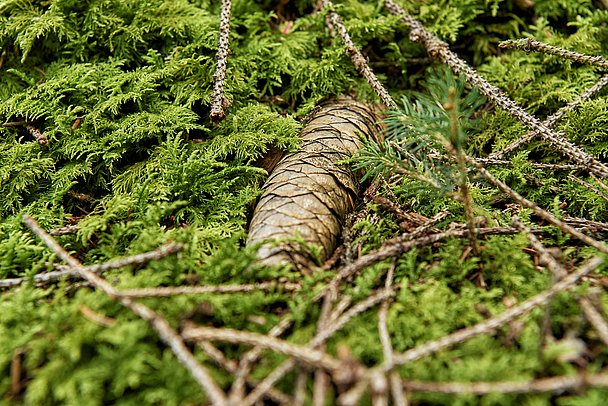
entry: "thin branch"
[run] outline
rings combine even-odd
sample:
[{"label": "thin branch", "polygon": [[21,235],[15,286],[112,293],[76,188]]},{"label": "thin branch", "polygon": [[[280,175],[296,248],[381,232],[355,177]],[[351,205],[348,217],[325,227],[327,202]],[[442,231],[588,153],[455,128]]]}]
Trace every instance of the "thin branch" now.
[{"label": "thin branch", "polygon": [[589,231],[593,231],[608,232],[608,223],[594,221],[582,218],[577,218],[568,216],[564,216],[562,220],[566,223],[575,227],[578,227],[588,229]]},{"label": "thin branch", "polygon": [[230,18],[231,8],[231,0],[222,0],[221,4],[220,21],[220,32],[218,50],[216,54],[217,65],[215,73],[213,76],[214,84],[211,100],[211,109],[210,118],[213,123],[218,123],[225,118],[225,108],[226,100],[224,92],[226,71],[227,67],[227,59],[229,51]]},{"label": "thin branch", "polygon": [[[314,406],[323,406],[326,401],[326,392],[329,382],[329,378],[325,371],[317,367],[314,374],[314,381],[312,401]],[[317,323],[316,332],[317,334],[324,329],[330,319],[330,313],[337,295],[336,290],[328,290],[325,295],[322,306],[320,315]],[[325,345],[323,344],[318,347],[320,351],[325,351]]]},{"label": "thin branch", "polygon": [[[239,364],[239,368],[235,374],[235,378],[230,391],[230,400],[232,404],[241,404],[244,396],[244,389],[246,380],[253,365],[259,358],[263,351],[263,347],[254,347],[243,355]],[[284,317],[266,334],[270,337],[278,337],[291,326],[291,321],[289,317]],[[255,390],[260,386],[256,386]]]},{"label": "thin branch", "polygon": [[525,393],[533,393],[562,392],[568,390],[580,391],[587,388],[608,386],[608,374],[599,374],[593,375],[580,374],[573,376],[560,376],[527,381],[482,382],[458,383],[460,382],[428,382],[408,380],[403,380],[403,388],[407,390],[421,392],[429,392],[447,394],[465,394],[484,395],[492,393],[508,394]]},{"label": "thin branch", "polygon": [[184,322],[182,330],[182,336],[189,341],[220,341],[238,344],[245,344],[271,350],[294,358],[302,362],[312,365],[321,367],[329,371],[333,371],[342,367],[342,362],[334,358],[323,352],[310,348],[290,343],[286,341],[260,334],[225,328],[217,328],[197,325],[191,322]]},{"label": "thin branch", "polygon": [[608,167],[571,142],[559,136],[536,118],[528,113],[499,89],[486,81],[476,71],[449,49],[448,44],[441,40],[433,34],[392,0],[385,0],[385,5],[390,12],[400,17],[401,22],[410,29],[410,39],[421,44],[426,47],[430,55],[437,58],[442,62],[446,64],[457,74],[462,74],[470,85],[477,87],[492,103],[506,111],[530,129],[538,132],[541,137],[553,147],[568,156],[578,164],[588,166],[590,170],[602,177],[608,177]]},{"label": "thin branch", "polygon": [[333,36],[336,30],[345,46],[347,54],[349,55],[356,69],[367,81],[371,87],[381,99],[385,106],[395,109],[397,105],[384,86],[383,86],[369,66],[366,59],[354,44],[344,25],[340,16],[335,12],[333,3],[329,0],[323,0],[323,6],[328,9],[329,21],[331,24],[330,30]]},{"label": "thin branch", "polygon": [[[608,83],[608,75],[604,75],[594,85],[587,89],[573,100],[567,104],[543,121],[543,124],[547,127],[552,129],[559,120],[568,112],[572,111],[581,104],[587,101],[605,87]],[[531,141],[538,136],[538,131],[532,131],[524,136],[516,140],[501,150],[493,153],[489,155],[489,158],[500,159],[509,153],[520,147],[522,145]]]},{"label": "thin branch", "polygon": [[295,385],[294,393],[294,397],[293,395],[294,401],[293,406],[303,406],[306,398],[306,385],[308,377],[308,372],[305,367],[300,366],[297,376]]},{"label": "thin branch", "polygon": [[[582,165],[566,164],[552,164],[546,163],[528,162],[535,169],[545,170],[560,171],[572,171],[576,170],[581,171],[586,171],[588,168]],[[492,153],[489,158],[483,158],[475,157],[474,159],[479,163],[485,166],[513,166],[514,164],[512,161],[494,158]]]},{"label": "thin branch", "polygon": [[[388,363],[393,363],[393,347],[391,343],[387,320],[388,319],[389,301],[385,300],[381,305],[378,314],[378,327],[381,344],[383,349],[384,361]],[[396,406],[405,406],[407,402],[402,389],[400,377],[396,371],[391,371],[389,374],[389,381],[392,398]],[[385,282],[385,289],[390,289],[393,284],[395,261],[388,271]]]},{"label": "thin branch", "polygon": [[585,187],[593,191],[598,195],[602,197],[604,200],[608,200],[608,195],[593,185],[573,175],[568,175],[568,179]]},{"label": "thin branch", "polygon": [[[408,251],[416,247],[431,245],[448,238],[461,238],[468,237],[469,233],[469,229],[457,229],[429,235],[412,240],[407,240],[409,234],[386,241],[380,248],[369,253],[361,257],[351,264],[341,269],[331,282],[330,285],[338,285],[341,281],[354,275],[364,269],[381,261],[399,256]],[[478,236],[502,234],[512,234],[517,233],[517,229],[512,227],[493,227],[491,228],[480,228],[476,230]]]},{"label": "thin branch", "polygon": [[[379,367],[373,368],[386,372],[392,371],[396,367],[442,350],[463,342],[481,334],[491,333],[512,320],[525,314],[535,308],[544,305],[550,301],[553,296],[572,287],[584,276],[591,272],[603,263],[603,258],[593,257],[587,264],[553,285],[550,289],[544,291],[518,305],[509,309],[498,315],[485,320],[473,326],[459,330],[453,333],[426,343],[400,354],[394,355],[392,364],[385,362]],[[356,405],[363,394],[368,384],[367,379],[362,379],[354,387],[340,396],[338,403],[344,405]]]},{"label": "thin branch", "polygon": [[502,41],[499,45],[499,47],[505,49],[518,49],[527,52],[538,52],[556,56],[574,61],[578,63],[585,64],[602,68],[608,69],[608,60],[600,56],[593,56],[577,52],[554,46],[535,40],[528,38],[523,39]]},{"label": "thin branch", "polygon": [[535,214],[557,227],[564,232],[576,238],[586,244],[595,248],[604,253],[608,253],[608,248],[602,243],[584,234],[560,220],[549,212],[541,208],[535,203],[525,198],[516,192],[503,182],[495,177],[481,165],[469,157],[468,159],[469,163],[473,164],[476,168],[489,182],[508,195],[519,204],[524,207],[531,209]]},{"label": "thin branch", "polygon": [[[354,306],[346,312],[334,322],[327,326],[327,328],[316,334],[314,338],[308,343],[307,347],[311,348],[315,348],[323,343],[355,316],[384,300],[394,295],[394,291],[383,289]],[[291,357],[274,369],[242,402],[242,406],[248,406],[252,405],[260,399],[268,389],[272,387],[288,372],[295,366],[295,362]],[[356,371],[342,370],[341,372],[346,375],[342,378],[348,381]]]},{"label": "thin branch", "polygon": [[181,363],[186,367],[196,381],[205,392],[213,405],[227,405],[227,397],[212,377],[207,369],[195,359],[180,337],[163,317],[144,305],[120,296],[120,292],[105,280],[82,265],[77,259],[72,256],[49,235],[32,217],[24,215],[23,220],[27,227],[44,242],[51,251],[64,261],[84,279],[113,299],[117,301],[132,311],[138,316],[148,322],[157,332],[161,340],[167,344]]},{"label": "thin branch", "polygon": [[[228,359],[224,356],[224,354],[208,341],[200,341],[198,344],[199,348],[204,351],[218,366],[235,375],[238,369],[238,364],[234,360]],[[274,388],[271,388],[266,394],[267,397],[278,404],[285,405],[290,405],[294,404],[293,398]],[[258,380],[252,377],[246,377],[247,384],[251,387],[255,387],[259,384]]]},{"label": "thin branch", "polygon": [[416,360],[424,356],[434,353],[465,341],[481,334],[490,333],[503,326],[510,321],[527,313],[537,307],[546,304],[550,300],[558,293],[565,291],[573,287],[581,278],[594,270],[603,263],[603,258],[595,257],[586,264],[556,283],[549,289],[542,292],[523,302],[519,305],[508,309],[502,313],[498,315],[485,320],[473,326],[459,330],[453,333],[433,341],[428,342],[403,353],[395,355],[393,364],[383,364],[382,369],[386,371],[390,371],[397,366]]},{"label": "thin branch", "polygon": [[595,329],[598,334],[598,336],[603,343],[608,346],[608,324],[604,317],[596,308],[588,297],[581,297],[578,301],[584,314],[586,318],[589,322]]},{"label": "thin branch", "polygon": [[[90,272],[98,274],[111,270],[131,265],[140,265],[154,260],[158,260],[176,253],[183,249],[183,244],[170,242],[164,244],[155,250],[122,258],[112,261],[106,263],[86,266],[83,267]],[[60,271],[52,271],[47,273],[37,274],[31,278],[25,277],[0,280],[0,288],[12,287],[17,286],[33,279],[33,283],[49,283],[58,281],[66,277],[81,277],[80,273],[70,265],[59,265]]]},{"label": "thin branch", "polygon": [[216,285],[194,286],[165,287],[133,289],[120,291],[122,296],[132,298],[155,297],[162,297],[189,294],[222,293],[244,293],[260,291],[282,291],[293,292],[301,289],[301,284],[297,283],[282,283],[271,281],[252,284],[232,285]]}]

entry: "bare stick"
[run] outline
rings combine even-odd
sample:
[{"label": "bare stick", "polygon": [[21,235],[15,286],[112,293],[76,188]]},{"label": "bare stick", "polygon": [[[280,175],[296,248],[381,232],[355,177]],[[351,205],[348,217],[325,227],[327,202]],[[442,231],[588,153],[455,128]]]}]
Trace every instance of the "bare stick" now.
[{"label": "bare stick", "polygon": [[590,231],[595,231],[608,232],[608,223],[599,222],[585,219],[583,218],[578,218],[565,216],[562,220],[566,223],[575,227],[579,227],[587,229],[590,229]]},{"label": "bare stick", "polygon": [[566,233],[576,238],[586,244],[595,248],[604,253],[608,253],[608,248],[602,243],[584,234],[560,220],[549,212],[541,208],[535,203],[525,198],[513,190],[507,185],[495,177],[481,165],[470,158],[468,158],[469,163],[472,163],[481,174],[492,184],[508,195],[519,204],[530,209],[541,218],[556,226],[565,233]]},{"label": "bare stick", "polygon": [[305,367],[300,366],[297,376],[296,381],[294,392],[294,401],[293,406],[303,406],[305,401],[306,395],[306,385],[308,377],[308,373]]},{"label": "bare stick", "polygon": [[450,50],[447,44],[431,33],[418,21],[408,14],[396,3],[392,0],[385,0],[385,5],[390,12],[400,17],[402,23],[411,30],[410,37],[412,41],[420,43],[426,47],[430,55],[437,58],[442,62],[446,64],[457,74],[462,74],[470,85],[477,87],[492,103],[506,111],[532,130],[537,131],[540,136],[553,147],[572,159],[578,164],[588,166],[590,170],[602,177],[608,177],[608,167],[571,142],[559,136],[536,118],[527,112],[495,86],[491,85],[463,60]]},{"label": "bare stick", "polygon": [[293,292],[301,289],[300,283],[279,283],[274,281],[251,284],[235,285],[223,285],[191,286],[147,288],[124,290],[120,292],[123,297],[137,298],[148,297],[160,297],[189,294],[222,293],[245,293],[259,291],[272,291],[276,290]]},{"label": "bare stick", "polygon": [[[549,252],[536,236],[529,233],[529,228],[522,223],[517,217],[514,217],[513,224],[524,231],[528,233],[528,237],[533,248],[539,252],[540,258],[546,265],[558,280],[565,277],[568,273],[566,269]],[[602,315],[595,307],[588,296],[577,299],[586,318],[596,330],[601,340],[608,346],[608,324]]]},{"label": "bare stick", "polygon": [[[594,85],[587,89],[573,100],[561,108],[555,113],[542,122],[547,127],[552,129],[559,120],[568,112],[573,110],[581,104],[587,101],[596,94],[608,84],[608,75],[604,75]],[[529,142],[538,136],[538,131],[531,131],[523,137],[516,140],[501,150],[489,155],[489,158],[500,159],[509,153],[518,148],[522,145]]]},{"label": "bare stick", "polygon": [[[388,317],[389,301],[385,300],[381,305],[378,314],[378,327],[381,344],[383,349],[384,361],[388,363],[393,363],[393,349],[390,338],[387,321]],[[402,389],[400,377],[396,371],[391,371],[389,374],[389,379],[390,389],[395,406],[405,406],[407,402]],[[390,289],[393,284],[395,264],[393,260],[393,265],[389,268],[385,282],[385,289]]]},{"label": "bare stick", "polygon": [[31,216],[23,215],[23,221],[45,244],[50,249],[80,275],[84,279],[113,299],[119,302],[124,306],[128,308],[141,318],[147,321],[157,332],[161,340],[167,344],[181,363],[186,367],[214,405],[227,405],[227,397],[211,376],[208,370],[195,359],[180,337],[163,317],[144,305],[120,296],[120,292],[102,278],[85,267],[53,239]]},{"label": "bare stick", "polygon": [[[317,367],[314,374],[314,381],[312,401],[314,406],[321,406],[325,405],[326,390],[329,382],[329,378],[325,371]],[[337,295],[336,290],[328,290],[325,295],[317,325],[317,329],[316,330],[317,334],[324,329],[330,317],[330,313]],[[325,351],[325,345],[323,344],[319,346],[319,350]]]},{"label": "bare stick", "polygon": [[[112,269],[115,269],[130,265],[141,264],[160,259],[174,254],[178,252],[183,248],[183,244],[179,243],[167,243],[152,251],[123,258],[108,262],[103,264],[84,266],[84,268],[93,273],[102,273]],[[81,274],[70,266],[60,266],[57,267],[63,270],[34,275],[33,278],[17,278],[0,280],[0,288],[17,286],[30,280],[33,279],[34,283],[47,283],[59,281],[65,277],[81,277]]]},{"label": "bare stick", "polygon": [[596,308],[588,297],[579,297],[579,303],[584,314],[587,319],[590,323],[595,329],[600,339],[604,344],[608,346],[608,324],[600,312]]},{"label": "bare stick", "polygon": [[568,59],[580,63],[608,69],[608,60],[600,56],[592,56],[554,46],[535,40],[528,38],[523,39],[502,41],[499,45],[499,47],[505,49],[519,49],[528,52],[532,51],[557,56],[561,58]]},{"label": "bare stick", "polygon": [[260,334],[225,328],[218,328],[196,325],[191,322],[185,322],[182,331],[182,336],[189,341],[197,341],[204,340],[213,341],[217,340],[226,342],[256,346],[267,349],[290,356],[308,364],[321,367],[329,371],[337,370],[342,366],[342,362],[325,353],[314,349],[290,343],[286,341]]},{"label": "bare stick", "polygon": [[395,109],[397,105],[386,89],[378,79],[370,67],[365,58],[354,44],[344,25],[340,16],[335,12],[333,3],[329,0],[323,0],[323,6],[329,10],[329,20],[331,24],[330,30],[333,36],[336,29],[345,46],[347,54],[349,55],[356,69],[367,81],[372,88],[381,99],[385,106]]},{"label": "bare stick", "polygon": [[[392,364],[386,362],[379,367],[374,368],[386,372],[392,371],[396,367],[442,350],[465,341],[481,334],[490,333],[501,327],[510,321],[525,314],[536,307],[544,305],[550,301],[555,294],[562,292],[572,287],[584,276],[591,272],[603,263],[603,258],[593,257],[587,264],[556,283],[550,288],[525,301],[519,305],[508,309],[503,313],[485,320],[473,326],[459,330],[453,333],[426,343],[400,354],[394,355]],[[362,379],[351,389],[340,396],[339,403],[345,405],[356,405],[367,385],[366,379]],[[373,373],[373,369],[367,375],[368,377]]]},{"label": "bare stick", "polygon": [[460,383],[458,382],[430,382],[403,380],[403,388],[408,390],[420,392],[430,392],[448,394],[462,394],[467,393],[477,395],[483,395],[493,393],[507,394],[524,393],[533,393],[562,392],[568,390],[574,390],[578,391],[592,387],[604,387],[608,386],[608,374],[599,374],[593,375],[580,374],[573,376],[560,376],[527,381],[483,382]]},{"label": "bare stick", "polygon": [[593,185],[573,175],[568,175],[568,179],[581,185],[593,191],[598,195],[602,197],[604,200],[608,200],[608,195]]},{"label": "bare stick", "polygon": [[211,100],[211,109],[210,118],[212,122],[217,123],[224,119],[225,115],[224,111],[225,97],[224,92],[225,80],[227,65],[227,58],[229,51],[230,17],[231,7],[231,0],[222,0],[221,4],[220,23],[220,33],[218,49],[216,55],[217,65],[215,73],[213,76],[214,84]]},{"label": "bare stick", "polygon": [[[232,404],[241,404],[244,394],[244,388],[247,377],[253,365],[258,360],[264,349],[260,347],[254,347],[243,355],[239,364],[239,368],[235,374],[235,378],[230,391],[230,400]],[[277,337],[282,334],[285,330],[291,326],[291,321],[289,317],[284,317],[266,334],[270,337]]]},{"label": "bare stick", "polygon": [[[550,164],[546,163],[528,162],[533,168],[542,170],[563,171],[573,171],[571,170],[585,171],[589,168],[581,165],[567,164]],[[485,166],[512,166],[515,164],[511,161],[502,159],[493,158],[494,153],[487,158],[483,158],[475,157],[474,159],[479,163]]]},{"label": "bare stick", "polygon": [[[346,312],[334,322],[321,332],[316,335],[307,345],[310,348],[315,348],[323,343],[337,331],[341,329],[347,322],[357,315],[393,295],[395,291],[383,289],[354,306]],[[277,367],[243,400],[242,405],[247,406],[252,405],[260,399],[268,389],[272,387],[288,372],[292,369],[295,364],[294,360],[290,358]]]},{"label": "bare stick", "polygon": [[599,257],[593,257],[588,263],[556,283],[549,289],[544,291],[514,307],[510,308],[498,315],[485,320],[471,327],[465,328],[433,341],[428,342],[403,353],[395,355],[393,364],[385,364],[381,367],[386,371],[390,371],[395,367],[418,359],[422,357],[463,342],[478,335],[486,333],[491,333],[504,325],[508,322],[527,313],[537,307],[546,304],[556,294],[567,290],[574,286],[581,278],[591,272],[603,263],[603,259]]},{"label": "bare stick", "polygon": [[[238,364],[234,361],[225,357],[224,354],[208,341],[199,341],[198,345],[216,364],[232,374],[236,373],[238,369]],[[294,402],[291,397],[272,387],[266,394],[269,399],[281,405],[292,405]],[[252,377],[247,377],[247,384],[252,387],[256,387],[259,383],[258,380]]]},{"label": "bare stick", "polygon": [[[330,285],[337,285],[341,281],[354,275],[364,269],[372,265],[387,259],[396,257],[416,247],[430,245],[448,238],[461,238],[468,237],[469,233],[469,229],[451,230],[422,237],[412,240],[407,240],[407,233],[401,238],[395,238],[385,242],[382,247],[367,254],[361,257],[351,264],[341,269],[331,282]],[[512,234],[517,233],[517,229],[512,227],[493,227],[491,228],[480,228],[476,230],[478,236],[500,234]]]}]

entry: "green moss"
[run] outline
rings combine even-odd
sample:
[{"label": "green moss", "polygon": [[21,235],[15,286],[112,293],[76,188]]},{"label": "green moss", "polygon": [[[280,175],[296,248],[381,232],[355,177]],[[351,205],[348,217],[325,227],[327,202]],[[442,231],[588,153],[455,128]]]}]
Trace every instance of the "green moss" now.
[{"label": "green moss", "polygon": [[[321,307],[312,299],[335,273],[335,269],[304,276],[286,270],[255,267],[253,249],[243,247],[248,219],[267,173],[258,162],[272,150],[296,150],[301,117],[322,100],[348,94],[374,103],[379,99],[353,66],[339,39],[333,38],[325,23],[326,11],[311,15],[315,1],[278,2],[234,0],[225,96],[230,103],[225,121],[215,127],[208,119],[219,26],[219,2],[175,0],[9,1],[0,2],[0,123],[17,123],[0,126],[0,278],[27,277],[49,270],[57,259],[22,225],[21,214],[32,214],[47,230],[77,224],[79,231],[56,239],[87,265],[151,250],[170,240],[186,244],[177,256],[108,272],[105,277],[119,288],[177,286],[196,280],[199,284],[249,283],[265,280],[298,280],[304,288],[296,293],[211,294],[142,300],[177,328],[185,316],[201,323],[265,333],[288,311],[295,323],[284,337],[302,345],[314,335]],[[40,288],[30,283],[0,293],[0,397],[6,404],[199,404],[207,401],[195,382],[146,323],[93,288],[66,281]],[[526,36],[595,56],[608,54],[608,13],[590,0],[535,0],[533,9],[524,10],[511,0],[419,0],[399,2],[479,69],[481,74],[541,119],[553,113],[598,80],[600,71],[552,56],[498,49],[498,41]],[[395,282],[401,287],[389,310],[389,333],[398,352],[474,324],[551,286],[551,275],[533,260],[525,235],[480,237],[478,255],[468,250],[469,241],[449,239],[439,245],[409,251],[395,260]],[[404,116],[430,132],[449,130],[450,119],[441,112],[451,86],[458,89],[460,138],[452,140],[468,153],[484,157],[526,134],[526,129],[503,111],[494,109],[434,63],[418,59],[428,55],[381,3],[346,0],[335,5],[351,35],[396,100],[405,100],[405,108],[391,114],[393,133],[406,132],[408,125],[397,121]],[[407,378],[437,381],[518,380],[574,371],[573,364],[559,359],[559,348],[545,349],[545,360],[538,356],[542,309],[522,318],[523,327],[514,334],[507,327],[399,368]],[[511,156],[512,165],[492,168],[493,173],[523,195],[557,214],[608,222],[607,201],[573,179],[571,174],[601,190],[602,186],[583,172],[534,169],[530,162],[560,163],[566,160],[536,140]],[[428,165],[422,158],[413,168],[442,182],[439,189],[417,179],[386,177],[378,192],[396,200],[403,208],[430,217],[447,208],[449,215],[435,226],[442,229],[467,220],[462,203],[453,199],[461,177],[456,164]],[[555,128],[597,158],[607,157],[606,100],[605,91],[567,114]],[[601,404],[606,390],[550,395],[462,395],[412,394],[413,404]],[[345,344],[356,358],[369,367],[383,362],[375,308],[355,317],[327,343],[330,354]],[[600,371],[608,353],[582,319],[573,292],[561,295],[549,306],[555,339],[576,335],[593,351],[587,370]],[[371,202],[367,215],[353,227],[350,253],[369,253],[400,232],[397,219]],[[507,197],[471,174],[467,177],[475,214],[490,226],[510,224],[513,210]],[[357,303],[383,284],[390,260],[369,267],[342,287]],[[541,237],[546,245],[562,248],[564,264],[577,265],[596,253],[546,226]],[[404,158],[399,152],[368,143],[358,162],[372,176]],[[285,358],[267,351],[252,373],[261,379]],[[22,393],[11,398],[11,363],[15,356],[22,360]],[[233,379],[202,353],[195,351],[224,389]],[[215,343],[228,357],[239,359],[246,347]],[[21,122],[27,122],[44,134],[49,145],[40,145]],[[290,373],[278,386],[292,394],[296,374]],[[107,327],[87,317],[89,310],[109,318]],[[536,219],[526,210],[516,213],[531,225]],[[478,287],[480,271],[487,286]]]}]

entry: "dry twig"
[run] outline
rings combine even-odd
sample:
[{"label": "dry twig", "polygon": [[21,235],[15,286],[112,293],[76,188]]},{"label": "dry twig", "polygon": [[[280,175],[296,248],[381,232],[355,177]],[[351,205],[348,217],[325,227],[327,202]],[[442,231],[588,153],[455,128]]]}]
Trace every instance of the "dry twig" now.
[{"label": "dry twig", "polygon": [[[555,113],[542,122],[547,127],[552,129],[559,120],[568,112],[573,110],[581,104],[587,101],[596,94],[608,84],[608,75],[604,75],[594,85],[587,89],[573,100],[561,108]],[[507,154],[518,148],[522,145],[529,142],[538,136],[538,131],[532,131],[524,136],[516,140],[501,150],[493,153],[489,155],[489,158],[496,159],[501,159]]]},{"label": "dry twig", "polygon": [[321,351],[299,345],[293,344],[286,341],[260,334],[225,328],[218,328],[196,325],[191,322],[185,322],[182,331],[182,335],[186,340],[196,342],[201,340],[208,341],[221,341],[239,344],[245,344],[259,347],[267,349],[293,357],[300,361],[314,366],[321,367],[329,371],[336,371],[342,366],[342,362]]},{"label": "dry twig", "polygon": [[[241,358],[238,369],[235,374],[235,378],[230,391],[230,402],[233,404],[241,404],[244,396],[244,389],[245,383],[253,365],[259,358],[263,351],[263,348],[256,346],[244,354]],[[291,321],[289,317],[284,317],[266,334],[270,337],[277,337],[280,335],[291,326]],[[254,390],[259,388],[259,384]],[[268,393],[267,391],[263,393]]]},{"label": "dry twig", "polygon": [[532,51],[557,56],[564,59],[568,59],[580,63],[599,67],[604,69],[608,69],[608,60],[607,60],[601,56],[592,56],[554,46],[529,38],[503,41],[499,45],[499,47],[505,49],[519,49],[528,52]]},{"label": "dry twig", "polygon": [[471,158],[469,156],[467,159],[469,163],[473,164],[476,168],[489,182],[508,195],[519,204],[524,207],[531,209],[535,214],[557,227],[565,233],[574,237],[586,244],[595,248],[604,253],[608,253],[608,247],[595,239],[586,235],[562,221],[549,212],[543,209],[533,202],[525,198],[516,192],[503,182],[495,177],[480,164]]},{"label": "dry twig", "polygon": [[503,109],[529,128],[537,132],[546,142],[556,149],[569,157],[578,164],[588,167],[590,171],[594,172],[602,177],[608,177],[608,167],[571,142],[561,137],[533,116],[528,113],[499,89],[486,81],[476,71],[449,49],[448,44],[441,40],[433,34],[392,0],[385,0],[385,5],[390,12],[400,17],[401,22],[410,29],[410,39],[415,42],[421,43],[428,51],[431,56],[437,58],[442,62],[446,64],[457,74],[462,74],[470,85],[477,87],[492,103]]},{"label": "dry twig", "polygon": [[380,98],[385,106],[393,109],[397,107],[396,103],[385,88],[378,79],[370,67],[366,59],[354,44],[344,25],[340,16],[335,12],[333,3],[329,0],[322,0],[323,6],[329,10],[329,16],[330,30],[333,36],[336,30],[345,46],[346,50],[358,72],[364,77],[372,88]]},{"label": "dry twig", "polygon": [[422,392],[430,392],[448,394],[461,394],[468,393],[478,395],[483,395],[493,393],[509,394],[524,393],[534,393],[561,392],[567,390],[574,390],[578,391],[586,388],[595,387],[604,387],[608,386],[608,374],[586,375],[588,374],[579,374],[572,376],[560,376],[527,381],[480,382],[461,383],[457,382],[428,382],[405,380],[403,382],[403,388],[407,390]]},{"label": "dry twig", "polygon": [[[122,258],[102,264],[84,266],[84,268],[90,272],[98,274],[111,270],[131,265],[140,265],[154,260],[158,260],[176,253],[183,249],[183,244],[170,242],[163,245],[155,250]],[[55,271],[34,275],[33,278],[15,278],[0,280],[0,288],[10,287],[14,287],[33,279],[33,283],[49,283],[58,281],[66,277],[81,277],[80,273],[70,265],[58,265],[59,271]]]},{"label": "dry twig", "polygon": [[162,297],[188,294],[223,293],[245,293],[259,291],[272,291],[276,290],[293,292],[301,289],[301,284],[297,283],[280,283],[273,281],[268,282],[262,282],[253,284],[231,285],[217,285],[195,286],[162,287],[154,288],[147,288],[124,290],[120,292],[123,297],[137,298],[148,297]]},{"label": "dry twig", "polygon": [[[234,361],[225,357],[223,353],[214,346],[209,341],[199,341],[198,344],[199,348],[207,354],[216,364],[232,374],[236,374],[239,365]],[[291,397],[272,387],[266,394],[269,399],[278,404],[285,405],[293,405],[294,401]],[[248,376],[246,380],[247,384],[251,387],[256,387],[259,383],[258,379]]]},{"label": "dry twig", "polygon": [[[381,305],[378,314],[378,326],[379,334],[383,350],[384,362],[389,363],[393,363],[393,349],[390,338],[387,321],[389,306],[389,300],[384,300]],[[388,375],[392,398],[396,406],[404,406],[408,403],[401,387],[401,379],[396,371],[391,371]],[[390,289],[393,284],[395,261],[389,270],[388,270],[385,282],[385,289]]]},{"label": "dry twig", "polygon": [[113,299],[117,301],[132,311],[138,316],[149,323],[158,334],[160,339],[168,345],[178,359],[188,370],[207,395],[210,401],[215,405],[227,405],[227,397],[212,377],[207,369],[195,359],[180,337],[163,317],[144,305],[133,301],[128,298],[121,297],[120,292],[102,278],[85,267],[53,239],[32,217],[24,215],[23,219],[25,224],[61,259],[65,262],[84,279]]},{"label": "dry twig", "polygon": [[400,354],[395,355],[393,364],[384,364],[382,369],[386,371],[392,370],[395,367],[418,359],[422,357],[463,342],[480,334],[493,332],[510,321],[525,314],[531,310],[548,302],[556,294],[567,290],[574,286],[581,278],[591,272],[603,263],[603,258],[595,257],[588,262],[588,263],[559,281],[549,289],[542,292],[523,302],[519,305],[508,309],[502,313],[498,315],[485,320],[475,325],[455,332],[451,334],[426,343]]},{"label": "dry twig", "polygon": [[[307,347],[311,348],[315,348],[322,344],[349,321],[357,315],[389,297],[394,296],[394,291],[383,289],[354,306],[346,312],[334,322],[321,332],[316,334],[314,338],[308,343]],[[291,357],[277,367],[243,400],[242,405],[247,406],[252,405],[256,402],[288,372],[295,366],[295,362]],[[349,375],[357,372],[346,369],[339,372],[346,375],[342,378],[345,380],[355,378]]]},{"label": "dry twig", "polygon": [[226,71],[227,67],[227,59],[229,51],[230,18],[231,6],[231,0],[222,0],[221,4],[220,23],[220,35],[218,49],[216,56],[217,64],[216,70],[213,76],[214,82],[213,93],[211,99],[211,109],[210,118],[212,122],[217,123],[224,119],[225,115],[224,111],[227,100],[224,93]]}]

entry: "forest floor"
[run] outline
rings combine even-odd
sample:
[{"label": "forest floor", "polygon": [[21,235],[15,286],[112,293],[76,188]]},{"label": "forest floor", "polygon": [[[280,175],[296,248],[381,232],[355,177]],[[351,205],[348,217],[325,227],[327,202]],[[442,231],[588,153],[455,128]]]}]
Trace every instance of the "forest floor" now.
[{"label": "forest floor", "polygon": [[[0,2],[0,404],[283,404],[294,405],[514,404],[603,405],[608,397],[608,267],[608,161],[608,2],[601,0],[390,0],[382,1],[146,0],[5,0]],[[319,233],[320,248],[300,234],[280,241],[302,261],[270,265],[256,258],[266,242],[247,243],[248,229],[263,227],[253,214],[271,172],[289,189],[297,181],[276,164],[280,157],[307,148],[299,133],[311,135],[337,98],[344,108],[334,116],[371,131],[352,131],[361,149],[351,157],[340,155],[332,174],[349,192],[328,191],[334,202],[327,215],[342,228],[338,233],[323,220],[305,224]],[[307,174],[317,171],[306,159],[294,169]],[[367,109],[377,116],[377,126],[364,124]]]}]

